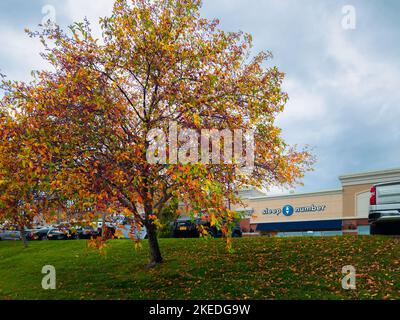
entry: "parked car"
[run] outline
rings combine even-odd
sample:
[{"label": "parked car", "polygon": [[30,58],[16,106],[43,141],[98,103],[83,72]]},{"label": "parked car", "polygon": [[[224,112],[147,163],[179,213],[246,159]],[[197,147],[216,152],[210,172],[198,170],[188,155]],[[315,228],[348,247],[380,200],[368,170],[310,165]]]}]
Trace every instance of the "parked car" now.
[{"label": "parked car", "polygon": [[117,228],[114,223],[110,221],[106,221],[105,224],[106,228],[104,228],[106,233],[103,236],[103,222],[99,221],[101,222],[97,222],[97,231],[98,235],[106,239],[108,239],[112,238],[115,234]]},{"label": "parked car", "polygon": [[48,240],[74,240],[78,239],[78,233],[73,229],[62,227],[64,228],[53,228],[48,232],[47,237]]},{"label": "parked car", "polygon": [[21,238],[21,232],[16,229],[8,229],[6,230],[0,230],[0,240],[20,240]]},{"label": "parked car", "polygon": [[385,183],[374,185],[371,189],[369,219],[371,234],[376,235],[380,234],[385,235],[400,235],[400,182],[393,182],[391,183]]},{"label": "parked car", "polygon": [[47,236],[50,230],[52,230],[52,227],[42,227],[38,229],[26,230],[26,238],[31,241],[36,241],[34,240],[41,241],[49,239],[47,237]]},{"label": "parked car", "polygon": [[[189,218],[178,218],[173,224],[173,238],[198,238],[200,235],[198,228],[199,225],[203,225],[206,229],[207,228],[210,235],[215,238],[219,238],[223,236],[223,232],[215,227],[211,227],[210,222],[205,222],[198,218],[198,219],[193,220]],[[242,231],[239,223],[238,222],[232,230],[232,237],[242,237]]]},{"label": "parked car", "polygon": [[[234,238],[237,238],[242,237],[242,231],[239,223],[238,223],[232,228],[232,232],[231,236]],[[214,238],[218,238],[223,237],[223,235],[222,231],[214,227],[209,227],[209,232]]]},{"label": "parked car", "polygon": [[87,239],[96,238],[99,234],[97,230],[90,226],[85,227],[79,228],[77,230],[78,238],[81,239]]},{"label": "parked car", "polygon": [[116,229],[115,233],[117,234],[119,238],[130,239],[131,239],[132,235],[135,239],[145,239],[147,236],[147,230],[145,226],[140,227],[139,229],[134,219],[130,218],[125,218],[122,220],[118,222],[120,223],[116,225]]},{"label": "parked car", "polygon": [[201,235],[200,234],[197,227],[200,222],[201,224],[201,219],[197,219],[194,221],[189,218],[178,218],[173,224],[173,237],[176,238],[197,238]]}]

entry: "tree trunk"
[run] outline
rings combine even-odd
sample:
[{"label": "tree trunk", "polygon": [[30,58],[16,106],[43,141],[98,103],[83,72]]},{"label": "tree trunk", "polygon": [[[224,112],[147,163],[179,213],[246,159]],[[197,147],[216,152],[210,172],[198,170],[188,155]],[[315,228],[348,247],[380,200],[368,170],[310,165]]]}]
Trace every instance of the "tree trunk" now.
[{"label": "tree trunk", "polygon": [[159,246],[158,240],[157,237],[156,226],[151,222],[149,223],[148,223],[146,227],[148,236],[150,253],[150,262],[149,266],[151,267],[161,263],[163,262],[163,260]]},{"label": "tree trunk", "polygon": [[28,246],[28,239],[27,241],[25,230],[23,226],[20,231],[20,234],[21,238],[24,248],[27,248]]}]

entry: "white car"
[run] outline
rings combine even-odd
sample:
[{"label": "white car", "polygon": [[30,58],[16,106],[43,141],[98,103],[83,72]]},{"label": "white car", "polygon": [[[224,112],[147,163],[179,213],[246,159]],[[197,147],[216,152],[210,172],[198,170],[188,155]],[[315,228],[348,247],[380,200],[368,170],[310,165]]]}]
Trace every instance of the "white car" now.
[{"label": "white car", "polygon": [[[122,233],[123,238],[128,239],[132,238],[131,237],[132,231],[132,226],[127,224],[128,225],[119,226],[117,230],[118,232]],[[147,235],[147,231],[145,227],[144,227],[139,231],[137,227],[133,227],[134,229],[133,234],[136,239],[141,239],[141,240],[145,239]]]},{"label": "white car", "polygon": [[0,230],[0,240],[21,240],[21,236],[20,231],[14,230]]},{"label": "white car", "polygon": [[400,182],[391,182],[389,183],[384,183],[375,185],[371,188],[370,199],[369,221],[372,235],[400,235]]},{"label": "white car", "polygon": [[[131,239],[131,236],[133,232],[134,238],[145,239],[147,235],[147,231],[145,227],[144,227],[139,231],[137,227],[135,225],[131,226],[131,219],[120,219],[119,222],[113,223],[115,222],[106,222],[106,226],[115,230],[115,233],[118,234],[122,235],[122,238],[127,239]],[[98,223],[97,221],[97,226],[98,230],[101,230],[103,226],[103,222],[99,221]],[[134,229],[132,233],[132,228]]]}]

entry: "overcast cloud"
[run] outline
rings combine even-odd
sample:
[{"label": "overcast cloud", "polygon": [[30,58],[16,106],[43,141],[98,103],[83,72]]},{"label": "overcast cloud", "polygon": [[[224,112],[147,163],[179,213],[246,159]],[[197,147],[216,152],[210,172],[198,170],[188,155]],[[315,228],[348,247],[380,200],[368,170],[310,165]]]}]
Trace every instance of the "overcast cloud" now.
[{"label": "overcast cloud", "polygon": [[[284,113],[279,117],[278,122],[287,141],[292,144],[313,146],[318,160],[314,172],[308,173],[304,180],[304,187],[299,187],[297,191],[311,191],[341,187],[337,178],[340,174],[399,167],[400,153],[400,91],[398,87],[400,80],[400,23],[398,17],[400,13],[400,1],[394,0],[252,0],[205,0],[202,11],[206,17],[220,19],[222,28],[232,31],[242,30],[253,34],[254,52],[270,50],[275,55],[271,63],[286,73],[285,89],[289,94],[290,100]],[[41,46],[37,40],[28,39],[23,30],[27,27],[34,30],[45,16],[41,9],[47,5],[54,5],[57,21],[60,25],[65,26],[86,16],[93,22],[97,23],[98,17],[109,14],[112,8],[112,0],[56,0],[50,1],[2,0],[0,4],[0,70],[14,80],[27,80],[31,70],[45,67],[39,56]],[[343,5],[353,5],[357,13],[356,30],[346,30],[342,28]],[[100,31],[94,26],[95,33]]]}]

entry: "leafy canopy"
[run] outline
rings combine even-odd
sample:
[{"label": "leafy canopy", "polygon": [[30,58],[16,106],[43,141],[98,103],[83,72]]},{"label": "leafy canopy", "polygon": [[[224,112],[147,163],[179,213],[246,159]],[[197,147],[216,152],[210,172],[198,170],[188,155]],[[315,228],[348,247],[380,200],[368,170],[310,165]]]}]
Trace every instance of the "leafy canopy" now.
[{"label": "leafy canopy", "polygon": [[[0,163],[1,167],[1,215],[14,206],[20,197],[32,204],[37,203],[31,197],[32,190],[41,191],[46,200],[41,212],[49,218],[54,211],[92,214],[96,212],[121,212],[136,219],[137,223],[151,229],[156,227],[160,212],[176,198],[192,213],[202,213],[215,225],[222,227],[226,235],[235,215],[226,203],[238,203],[237,192],[243,186],[269,187],[273,185],[295,185],[314,161],[309,152],[288,146],[281,138],[281,131],[275,124],[275,117],[283,111],[288,97],[281,87],[284,76],[277,68],[267,66],[271,53],[251,54],[252,37],[242,32],[227,32],[218,28],[218,20],[208,20],[200,17],[200,0],[132,0],[116,0],[111,16],[100,19],[102,39],[94,39],[88,21],[73,24],[67,33],[58,28],[28,33],[33,37],[39,37],[45,46],[43,58],[51,64],[51,70],[36,71],[32,83],[3,82],[2,88],[7,92],[1,103],[2,118]],[[146,137],[156,127],[168,134],[170,123],[177,123],[178,129],[206,129],[254,131],[255,147],[255,163],[252,172],[244,173],[238,169],[238,163],[215,165],[200,163],[185,164],[170,162],[151,165],[145,158],[151,144]],[[173,151],[167,146],[168,155]]]}]

